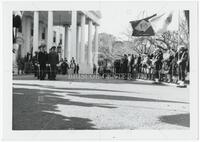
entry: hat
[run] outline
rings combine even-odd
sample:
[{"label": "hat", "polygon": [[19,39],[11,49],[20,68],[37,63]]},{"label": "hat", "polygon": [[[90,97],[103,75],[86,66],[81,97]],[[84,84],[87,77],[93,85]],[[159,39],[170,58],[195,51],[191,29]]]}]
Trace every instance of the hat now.
[{"label": "hat", "polygon": [[41,45],[40,44],[39,49],[43,48],[45,47]]},{"label": "hat", "polygon": [[55,49],[57,47],[53,46],[52,47],[51,49]]}]

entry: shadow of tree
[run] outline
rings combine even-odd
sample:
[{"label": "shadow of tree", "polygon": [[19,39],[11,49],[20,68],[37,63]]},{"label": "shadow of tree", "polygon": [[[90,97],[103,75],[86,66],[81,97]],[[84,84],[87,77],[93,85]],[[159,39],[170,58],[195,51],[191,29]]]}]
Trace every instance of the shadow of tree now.
[{"label": "shadow of tree", "polygon": [[[69,117],[56,114],[54,113],[59,111],[56,105],[60,104],[65,105],[74,105],[82,107],[99,107],[111,109],[117,107],[110,106],[106,104],[78,102],[72,101],[71,100],[62,98],[62,96],[54,94],[56,92],[43,89],[33,89],[17,88],[13,88],[13,130],[47,130],[68,129],[95,129],[94,126],[89,119],[76,117]],[[46,112],[49,111],[51,112]]]},{"label": "shadow of tree", "polygon": [[[72,117],[56,114],[56,112],[60,112],[57,107],[58,104],[67,105],[71,105],[83,107],[98,107],[110,109],[117,108],[117,107],[108,104],[92,103],[73,101],[69,99],[64,98],[60,95],[55,94],[61,92],[71,96],[77,97],[81,97],[93,99],[105,99],[110,100],[131,101],[135,101],[158,102],[181,103],[188,103],[186,102],[182,102],[166,100],[162,100],[146,98],[137,97],[121,96],[105,95],[101,94],[95,94],[95,91],[104,91],[113,92],[117,90],[96,89],[90,88],[58,88],[51,86],[33,84],[29,84],[13,83],[18,87],[13,89],[13,130],[59,130],[66,129],[64,130],[71,129],[95,129],[95,125],[91,121],[91,120],[86,118]],[[163,116],[159,119],[162,121],[168,123],[184,125],[185,123],[182,124],[179,120],[175,121],[181,116]],[[94,94],[88,95],[82,94],[79,92],[83,90],[94,91]],[[31,89],[23,88],[23,86],[32,86],[43,87],[40,89]],[[53,91],[47,89],[55,89]]]},{"label": "shadow of tree", "polygon": [[138,92],[134,92],[124,91],[114,90],[102,89],[88,88],[66,88],[68,87],[64,88],[62,88],[58,87],[60,88],[53,86],[44,85],[32,84],[23,84],[19,83],[21,84],[15,83],[13,83],[13,85],[17,85],[28,86],[35,86],[45,88],[56,89],[69,90],[84,91],[99,91],[112,92],[116,92],[131,93],[140,93]]},{"label": "shadow of tree", "polygon": [[[158,102],[175,103],[181,103],[188,104],[188,102],[175,101],[167,100],[156,99],[144,98],[138,97],[120,96],[107,95],[99,94],[85,95],[78,92],[73,92],[76,91],[101,91],[114,92],[118,92],[133,93],[142,94],[139,92],[134,92],[120,91],[112,90],[102,89],[84,88],[59,88],[52,86],[43,85],[33,84],[21,84],[13,83],[13,85],[31,86],[35,86],[44,88],[53,89],[57,89],[56,92],[63,92],[67,93],[67,95],[78,97],[81,97],[93,99],[105,99],[112,100],[129,101],[139,101],[154,102]],[[73,104],[81,105],[85,106],[85,103],[77,102],[73,102]],[[100,107],[104,107],[105,106],[102,106]],[[107,106],[106,107],[110,107],[108,106]],[[66,91],[63,91],[64,90]]]},{"label": "shadow of tree", "polygon": [[175,103],[183,103],[187,104],[187,102],[172,101],[168,100],[155,99],[145,98],[137,97],[121,96],[106,95],[100,94],[95,94],[87,95],[71,94],[67,94],[73,96],[86,98],[97,99],[104,99],[113,100],[128,101],[138,101],[153,102],[160,102]]},{"label": "shadow of tree", "polygon": [[53,113],[43,112],[36,112],[38,113],[29,114],[23,113],[22,115],[24,116],[17,115],[15,114],[13,118],[13,130],[72,130],[78,130],[91,129],[95,129],[93,124],[92,124],[90,119],[85,118],[73,117],[67,117]]},{"label": "shadow of tree", "polygon": [[162,123],[163,122],[171,124],[178,125],[186,127],[190,127],[190,114],[189,113],[183,114],[169,115],[159,117],[159,119]]}]

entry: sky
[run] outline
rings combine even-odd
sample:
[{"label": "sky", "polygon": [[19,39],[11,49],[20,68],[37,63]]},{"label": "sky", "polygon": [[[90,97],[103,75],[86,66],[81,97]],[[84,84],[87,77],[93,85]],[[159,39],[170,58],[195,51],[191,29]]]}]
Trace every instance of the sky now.
[{"label": "sky", "polygon": [[180,10],[175,7],[171,6],[169,2],[161,3],[149,3],[147,4],[143,2],[144,3],[130,3],[127,2],[123,3],[103,3],[101,6],[101,16],[102,14],[100,29],[100,33],[105,32],[113,35],[120,39],[126,39],[126,35],[125,37],[123,33],[127,33],[127,29],[132,29],[130,24],[129,21],[138,20],[152,15],[155,14],[159,15],[164,14],[157,22],[153,22],[151,23],[155,31],[156,31],[163,26],[163,23],[167,16],[171,13],[172,13],[172,21],[168,27],[167,29],[170,30],[177,30],[178,28],[178,19],[179,11]]}]

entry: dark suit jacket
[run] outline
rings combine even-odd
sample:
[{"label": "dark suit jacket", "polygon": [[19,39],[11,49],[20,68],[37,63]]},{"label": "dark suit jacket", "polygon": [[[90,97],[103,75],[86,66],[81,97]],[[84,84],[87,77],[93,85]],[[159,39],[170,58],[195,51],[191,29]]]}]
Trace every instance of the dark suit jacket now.
[{"label": "dark suit jacket", "polygon": [[57,53],[55,52],[50,52],[48,56],[48,63],[52,65],[55,65],[59,63],[59,57]]},{"label": "dark suit jacket", "polygon": [[38,55],[38,61],[40,65],[46,65],[47,61],[47,54],[44,52],[39,52]]}]

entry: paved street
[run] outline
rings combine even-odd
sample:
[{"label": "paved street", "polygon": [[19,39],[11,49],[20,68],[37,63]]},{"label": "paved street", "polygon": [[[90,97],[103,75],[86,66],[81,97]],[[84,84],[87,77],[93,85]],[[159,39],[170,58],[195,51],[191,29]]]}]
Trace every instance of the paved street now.
[{"label": "paved street", "polygon": [[156,85],[146,81],[135,81],[113,80],[68,80],[61,76],[60,75],[56,81],[40,81],[35,79],[31,76],[15,76],[13,82],[13,130],[39,130],[72,129],[153,129],[189,129],[189,87],[185,88],[178,88],[172,85]]}]

